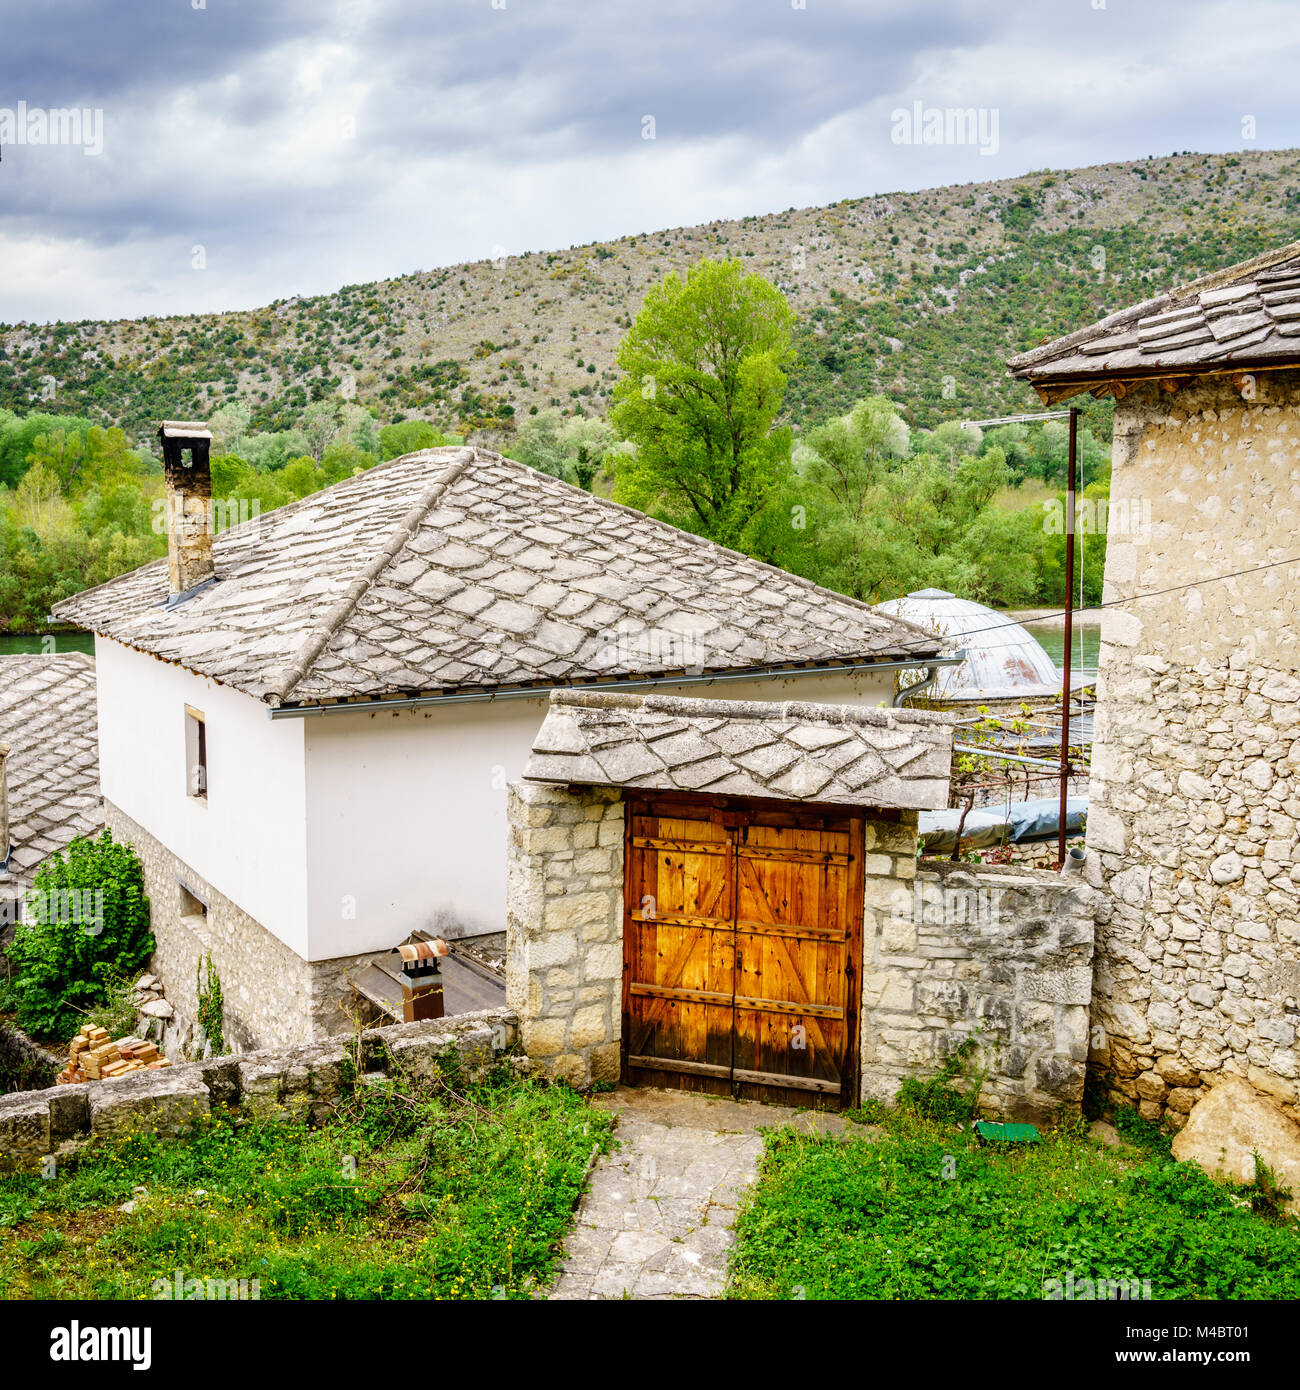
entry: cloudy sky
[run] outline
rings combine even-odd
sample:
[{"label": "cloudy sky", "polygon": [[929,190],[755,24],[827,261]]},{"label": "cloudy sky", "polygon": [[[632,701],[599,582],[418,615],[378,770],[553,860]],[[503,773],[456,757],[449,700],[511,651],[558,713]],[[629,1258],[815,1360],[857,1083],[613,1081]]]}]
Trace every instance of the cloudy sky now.
[{"label": "cloudy sky", "polygon": [[[1294,98],[1300,31],[1296,0],[462,0],[4,0],[0,46],[0,321],[72,319],[239,308],[434,266],[850,197],[1178,151],[1300,146],[1300,107]],[[892,113],[915,104],[984,110],[984,145],[905,143]],[[38,143],[45,111],[86,110],[79,143]]]}]

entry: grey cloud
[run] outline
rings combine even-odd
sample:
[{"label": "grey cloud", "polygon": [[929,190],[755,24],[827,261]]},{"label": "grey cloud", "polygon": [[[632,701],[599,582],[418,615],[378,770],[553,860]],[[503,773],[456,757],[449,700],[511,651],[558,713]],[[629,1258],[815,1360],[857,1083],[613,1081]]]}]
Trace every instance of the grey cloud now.
[{"label": "grey cloud", "polygon": [[[1094,11],[1082,0],[920,0],[809,0],[802,10],[783,0],[507,0],[504,11],[483,0],[214,0],[197,11],[185,0],[7,0],[0,50],[0,104],[102,105],[106,124],[105,154],[89,159],[74,149],[6,148],[0,170],[0,243],[19,272],[0,280],[0,319],[98,316],[233,307],[490,253],[496,244],[517,251],[845,197],[1182,149],[1236,146],[1242,114],[1256,113],[1261,146],[1300,144],[1288,83],[1295,61],[1297,20],[1271,0],[1157,0]],[[892,145],[888,113],[912,102],[999,108],[1001,146],[996,158],[961,149]],[[197,241],[210,249],[205,275],[191,273],[188,248]],[[50,244],[67,253],[67,273],[49,276]],[[639,138],[645,114],[658,123],[653,147]],[[355,120],[355,139],[341,138],[343,120]]]}]

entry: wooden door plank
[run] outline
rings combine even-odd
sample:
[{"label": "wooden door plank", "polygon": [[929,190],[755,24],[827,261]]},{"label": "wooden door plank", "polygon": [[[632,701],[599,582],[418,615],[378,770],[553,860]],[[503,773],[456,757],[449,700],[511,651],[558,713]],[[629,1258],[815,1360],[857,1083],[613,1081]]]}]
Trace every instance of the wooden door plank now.
[{"label": "wooden door plank", "polygon": [[640,849],[644,848],[668,850],[684,854],[724,855],[730,853],[730,847],[725,842],[690,840],[678,838],[669,838],[658,836],[638,835],[631,838],[632,847]]},{"label": "wooden door plank", "polygon": [[735,1082],[770,1086],[785,1087],[822,1093],[838,1095],[842,1089],[839,1082],[815,1077],[807,1077],[782,1073],[762,1072],[737,1068],[733,1074]]},{"label": "wooden door plank", "polygon": [[826,864],[833,863],[848,864],[849,854],[828,850],[800,849],[783,849],[770,846],[740,846],[737,851],[741,858],[793,863]]},{"label": "wooden door plank", "polygon": [[[764,947],[770,942],[774,955],[774,973],[780,973],[787,988],[799,996],[801,1003],[813,1003],[785,944],[784,938],[774,934],[764,936]],[[768,900],[750,862],[741,859],[739,871],[741,877],[749,877],[752,885],[751,899],[771,918],[772,914]],[[829,1051],[826,1038],[817,1020],[811,1019],[809,1031],[818,1047],[824,1051]],[[738,992],[737,999],[737,1010],[744,1009],[744,1000]],[[769,997],[769,991],[763,988],[762,997]]]},{"label": "wooden door plank", "polygon": [[712,1064],[684,1059],[631,1054],[628,1059],[629,1066],[658,1071],[667,1071],[729,1079],[731,1074],[730,1065]]}]

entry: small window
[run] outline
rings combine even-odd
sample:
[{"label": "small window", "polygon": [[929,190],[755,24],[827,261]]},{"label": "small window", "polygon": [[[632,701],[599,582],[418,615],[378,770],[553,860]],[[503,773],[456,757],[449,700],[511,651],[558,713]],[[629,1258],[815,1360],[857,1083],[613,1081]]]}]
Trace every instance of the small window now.
[{"label": "small window", "polygon": [[187,794],[193,798],[207,800],[207,759],[205,718],[203,713],[187,705],[185,709]]},{"label": "small window", "polygon": [[177,879],[179,916],[182,923],[196,939],[200,946],[205,950],[211,950],[212,942],[208,930],[208,905],[182,882]]},{"label": "small window", "polygon": [[180,914],[184,918],[198,918],[201,922],[206,921],[207,913],[207,905],[182,883],[178,881]]}]

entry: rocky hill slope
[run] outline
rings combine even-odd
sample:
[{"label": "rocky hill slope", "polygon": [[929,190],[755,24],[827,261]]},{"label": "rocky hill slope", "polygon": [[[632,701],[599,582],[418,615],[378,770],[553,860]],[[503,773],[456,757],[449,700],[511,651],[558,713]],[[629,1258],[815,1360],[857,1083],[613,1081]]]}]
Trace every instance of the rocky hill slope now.
[{"label": "rocky hill slope", "polygon": [[877,389],[897,398],[915,425],[1033,404],[1024,387],[1005,380],[1005,356],[1180,281],[1300,236],[1300,151],[1158,157],[908,193],[896,193],[429,271],[246,312],[130,321],[0,326],[0,406],[73,412],[121,425],[143,439],[159,417],[201,417],[234,398],[251,406],[258,430],[290,427],[311,399],[338,394],[378,408],[384,422],[418,416],[489,442],[506,442],[518,417],[546,405],[601,414],[616,376],[614,350],[650,285],[703,257],[735,256],[782,287],[799,313],[799,357],[788,397],[789,419],[801,426]]}]

